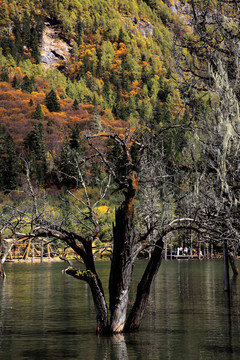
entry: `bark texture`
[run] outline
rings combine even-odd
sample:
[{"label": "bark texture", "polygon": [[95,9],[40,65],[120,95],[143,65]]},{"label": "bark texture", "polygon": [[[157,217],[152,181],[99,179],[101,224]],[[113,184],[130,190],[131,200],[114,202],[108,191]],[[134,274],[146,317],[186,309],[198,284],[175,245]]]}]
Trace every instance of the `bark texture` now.
[{"label": "bark texture", "polygon": [[127,320],[124,331],[127,332],[136,331],[139,329],[140,325],[148,300],[150,294],[151,286],[155,278],[161,264],[162,259],[163,241],[162,236],[156,243],[155,247],[147,266],[140,282],[137,289],[136,299]]},{"label": "bark texture", "polygon": [[66,274],[70,275],[78,279],[86,281],[89,285],[91,290],[94,303],[95,307],[97,324],[97,328],[96,330],[98,334],[103,334],[108,332],[108,314],[107,307],[103,291],[101,286],[99,286],[99,280],[96,274],[95,274],[89,270],[85,271],[80,271],[72,267],[70,267],[65,270]]},{"label": "bark texture", "polygon": [[230,250],[228,254],[229,258],[229,261],[231,265],[232,270],[234,275],[238,275],[239,271],[237,267],[236,262],[235,263],[236,258],[233,252],[231,251]]},{"label": "bark texture", "polygon": [[223,251],[224,269],[224,291],[230,291],[229,271],[229,267],[228,248],[227,240],[224,240],[223,243]]},{"label": "bark texture", "polygon": [[130,182],[128,190],[125,195],[125,200],[118,210],[116,211],[115,224],[113,231],[113,248],[112,261],[109,281],[110,309],[111,314],[110,325],[110,332],[115,333],[122,332],[125,325],[128,300],[130,285],[132,277],[133,263],[133,258],[132,258],[134,243],[134,205],[133,203],[136,190],[135,181],[133,176]]}]

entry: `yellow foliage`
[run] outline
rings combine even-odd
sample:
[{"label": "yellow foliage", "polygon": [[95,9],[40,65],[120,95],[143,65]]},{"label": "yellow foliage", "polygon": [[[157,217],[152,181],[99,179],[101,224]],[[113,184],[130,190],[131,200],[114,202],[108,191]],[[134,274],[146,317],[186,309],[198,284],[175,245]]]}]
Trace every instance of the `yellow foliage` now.
[{"label": "yellow foliage", "polygon": [[98,214],[101,216],[101,215],[105,215],[109,212],[110,208],[107,206],[99,206],[97,209]]}]

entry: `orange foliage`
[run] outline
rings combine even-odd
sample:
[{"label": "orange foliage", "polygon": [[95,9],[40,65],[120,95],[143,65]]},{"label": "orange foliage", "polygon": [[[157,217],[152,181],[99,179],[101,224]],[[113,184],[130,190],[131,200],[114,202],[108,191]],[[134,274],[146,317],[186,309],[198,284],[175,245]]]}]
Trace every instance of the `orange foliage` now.
[{"label": "orange foliage", "polygon": [[[23,150],[23,141],[27,134],[33,129],[34,126],[39,120],[33,118],[37,103],[41,104],[44,117],[43,125],[44,129],[44,135],[47,151],[53,151],[53,148],[57,153],[60,151],[66,135],[74,124],[78,123],[83,131],[89,129],[89,124],[92,120],[94,112],[94,106],[90,104],[84,105],[80,103],[78,111],[73,109],[73,100],[69,99],[60,99],[61,112],[49,112],[44,103],[45,99],[45,95],[49,90],[47,81],[45,79],[37,78],[35,83],[40,92],[35,92],[29,93],[14,89],[9,83],[4,82],[0,82],[0,123],[6,127],[13,138],[19,150]],[[127,123],[120,120],[116,121],[110,117],[107,109],[101,112],[101,120],[104,127],[104,131],[108,131],[112,130],[117,131],[118,128],[125,128]],[[33,102],[33,106],[30,106],[30,98]]]}]

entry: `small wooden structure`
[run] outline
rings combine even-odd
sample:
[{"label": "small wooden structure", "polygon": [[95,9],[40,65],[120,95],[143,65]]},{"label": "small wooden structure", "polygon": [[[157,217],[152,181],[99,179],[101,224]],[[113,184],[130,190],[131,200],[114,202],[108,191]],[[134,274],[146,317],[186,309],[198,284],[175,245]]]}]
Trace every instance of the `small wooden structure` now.
[{"label": "small wooden structure", "polygon": [[[14,242],[14,243],[7,257],[6,261],[23,260],[27,261],[30,260],[41,259],[42,262],[43,258],[44,257],[48,257],[46,258],[50,259],[52,254],[54,253],[50,243],[49,242],[45,244],[41,240],[37,242],[33,242],[31,238],[25,237],[26,238],[16,239],[5,239],[4,241],[8,243],[9,242]],[[45,254],[44,251],[44,247],[45,249]]]}]

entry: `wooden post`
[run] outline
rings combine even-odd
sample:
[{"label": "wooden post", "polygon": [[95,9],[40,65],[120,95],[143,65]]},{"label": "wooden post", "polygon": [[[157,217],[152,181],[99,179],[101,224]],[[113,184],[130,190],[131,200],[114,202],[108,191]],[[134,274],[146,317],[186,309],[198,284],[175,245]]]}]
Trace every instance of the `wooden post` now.
[{"label": "wooden post", "polygon": [[48,243],[47,245],[48,259],[50,259],[51,255],[51,251],[50,246]]},{"label": "wooden post", "polygon": [[32,242],[32,257],[31,260],[33,264],[34,256],[34,244]]},{"label": "wooden post", "polygon": [[206,245],[204,242],[203,247],[203,259],[206,259]]},{"label": "wooden post", "polygon": [[28,259],[30,249],[31,245],[31,239],[29,239],[29,242],[26,253],[25,254],[25,259]]},{"label": "wooden post", "polygon": [[171,250],[170,254],[170,258],[172,261],[172,237],[171,239],[171,245],[170,250],[171,248],[170,252]]},{"label": "wooden post", "polygon": [[165,255],[164,253],[165,257],[165,260],[167,260],[167,244],[168,246],[167,237],[165,240]]},{"label": "wooden post", "polygon": [[44,247],[43,238],[41,241],[41,263],[43,263],[43,255]]},{"label": "wooden post", "polygon": [[210,252],[211,250],[210,257],[212,260],[213,256],[213,243],[211,241],[211,248]]},{"label": "wooden post", "polygon": [[223,249],[224,267],[224,291],[230,291],[229,271],[228,251],[228,246],[226,238],[224,241],[223,239]]},{"label": "wooden post", "polygon": [[192,231],[190,228],[190,255],[192,259],[193,253],[193,249],[192,248],[193,242],[192,235]]}]

